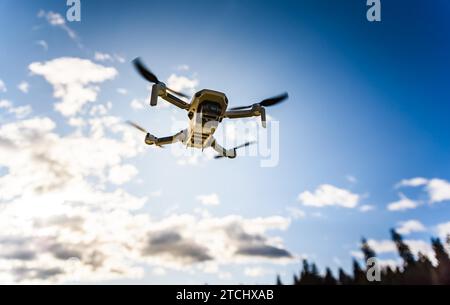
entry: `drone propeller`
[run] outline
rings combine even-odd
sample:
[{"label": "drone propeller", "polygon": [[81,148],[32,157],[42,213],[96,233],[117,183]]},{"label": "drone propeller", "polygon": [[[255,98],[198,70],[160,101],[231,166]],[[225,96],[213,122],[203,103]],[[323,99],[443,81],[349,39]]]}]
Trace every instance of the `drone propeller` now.
[{"label": "drone propeller", "polygon": [[235,107],[229,109],[232,110],[242,110],[253,107],[255,105],[257,105],[265,107],[273,106],[280,103],[289,97],[287,93],[283,93],[283,94],[270,98],[264,100],[259,103],[247,106]]},{"label": "drone propeller", "polygon": [[137,124],[131,121],[126,121],[127,124],[133,127],[146,134],[149,132],[144,128]]},{"label": "drone propeller", "polygon": [[[234,148],[232,149],[236,150],[240,148],[246,147],[257,142],[253,141],[250,141],[252,142],[247,142],[238,146],[237,146]],[[218,159],[225,157],[225,156],[222,155],[218,155],[213,158]]]},{"label": "drone propeller", "polygon": [[[138,72],[143,78],[152,83],[161,83],[160,81],[155,74],[148,69],[142,62],[140,58],[135,58],[133,61],[134,66]],[[189,98],[189,96],[185,94],[166,87],[167,91],[169,91],[173,93],[182,97]]]},{"label": "drone propeller", "polygon": [[[144,128],[136,123],[135,123],[131,121],[126,121],[127,124],[146,134],[150,133]],[[154,144],[156,145],[156,146],[160,148],[164,148],[163,146]]]}]

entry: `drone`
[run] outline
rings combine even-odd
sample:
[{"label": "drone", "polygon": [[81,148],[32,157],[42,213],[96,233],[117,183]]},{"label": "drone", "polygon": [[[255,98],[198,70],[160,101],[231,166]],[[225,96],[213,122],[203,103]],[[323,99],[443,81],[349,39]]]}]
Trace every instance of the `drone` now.
[{"label": "drone", "polygon": [[128,121],[128,124],[146,134],[144,142],[148,145],[154,145],[160,147],[170,144],[180,142],[189,147],[204,149],[210,147],[217,152],[216,159],[225,157],[231,159],[236,157],[236,150],[254,144],[254,142],[247,142],[230,149],[223,148],[216,140],[213,135],[219,124],[224,118],[231,119],[254,117],[261,117],[262,126],[266,128],[266,107],[277,105],[288,98],[288,94],[286,93],[270,98],[265,99],[258,103],[247,106],[228,108],[228,99],[224,93],[208,89],[204,89],[196,92],[192,98],[190,103],[185,102],[181,98],[190,99],[188,95],[169,88],[162,82],[143,64],[140,58],[133,59],[133,64],[137,71],[144,79],[153,84],[151,89],[150,106],[156,106],[159,97],[179,108],[188,112],[189,123],[189,127],[171,136],[159,138],[151,134],[144,128],[134,122]]}]

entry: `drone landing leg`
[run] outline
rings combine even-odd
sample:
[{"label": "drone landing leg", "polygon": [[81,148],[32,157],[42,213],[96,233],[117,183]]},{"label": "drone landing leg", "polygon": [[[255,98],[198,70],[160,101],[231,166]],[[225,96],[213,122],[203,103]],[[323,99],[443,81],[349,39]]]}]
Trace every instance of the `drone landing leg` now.
[{"label": "drone landing leg", "polygon": [[236,149],[228,149],[228,150],[224,148],[220,145],[214,140],[213,141],[211,144],[211,147],[221,156],[231,158],[231,159],[236,157]]}]

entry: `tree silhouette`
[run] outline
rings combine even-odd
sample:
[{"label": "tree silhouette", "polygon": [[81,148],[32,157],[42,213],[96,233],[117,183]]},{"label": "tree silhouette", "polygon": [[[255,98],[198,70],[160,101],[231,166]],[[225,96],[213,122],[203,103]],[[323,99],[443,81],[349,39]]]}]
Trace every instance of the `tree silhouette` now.
[{"label": "tree silhouette", "polygon": [[[330,268],[326,268],[324,275],[321,275],[316,265],[305,260],[302,261],[302,270],[298,276],[294,274],[294,280],[293,284],[298,285],[366,285],[371,284],[394,285],[412,284],[416,285],[420,284],[425,285],[450,285],[450,258],[449,254],[439,238],[432,238],[431,243],[435,258],[431,259],[424,254],[419,252],[415,258],[410,248],[403,240],[403,238],[399,233],[392,229],[391,231],[391,237],[396,246],[399,255],[402,260],[402,265],[394,268],[388,266],[381,269],[381,282],[370,282],[366,277],[368,270],[368,266],[361,267],[357,260],[353,258],[353,274],[349,275],[341,268],[338,269],[338,277],[335,278]],[[376,257],[376,253],[369,245],[368,241],[365,238],[361,238],[361,251],[363,252],[365,261]],[[450,235],[446,237],[447,248],[450,249]],[[282,285],[279,275],[277,278],[277,284]],[[435,264],[431,263],[435,260]]]}]

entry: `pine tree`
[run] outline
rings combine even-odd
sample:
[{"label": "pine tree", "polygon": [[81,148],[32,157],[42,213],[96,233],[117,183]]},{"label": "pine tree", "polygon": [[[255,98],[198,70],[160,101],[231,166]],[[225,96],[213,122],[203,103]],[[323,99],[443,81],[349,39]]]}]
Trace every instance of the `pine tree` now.
[{"label": "pine tree", "polygon": [[399,234],[393,229],[391,229],[391,233],[392,239],[395,243],[400,256],[403,260],[405,265],[405,268],[409,266],[411,266],[415,264],[415,259],[413,255],[410,250],[409,246],[405,243],[404,242],[402,236]]},{"label": "pine tree", "polygon": [[438,263],[437,272],[438,277],[440,285],[441,284],[450,284],[450,259],[448,254],[445,250],[439,238],[433,239],[434,238],[431,239],[433,250],[434,250],[436,259]]},{"label": "pine tree", "polygon": [[366,239],[363,237],[361,241],[361,250],[363,253],[366,261],[367,261],[371,258],[372,258],[376,257],[376,253],[374,251],[369,245]]},{"label": "pine tree", "polygon": [[[403,240],[402,236],[394,230],[391,230],[392,239],[395,243],[400,256],[403,261],[403,267],[398,266],[395,268],[387,267],[382,270],[382,282],[378,284],[386,285],[417,284],[445,284],[450,285],[450,256],[441,242],[439,238],[431,239],[432,246],[436,256],[437,265],[433,266],[429,257],[419,252],[418,259],[415,258],[409,247]],[[362,285],[366,285],[371,283],[366,279],[366,274],[367,270],[361,268],[357,260],[353,258],[353,277],[345,273],[343,269],[339,267],[338,274],[338,280],[334,277],[330,268],[326,268],[325,276],[320,275],[317,267],[314,263],[310,264],[307,260],[303,260],[303,268],[298,277],[294,274],[294,284],[299,285],[321,285],[319,284],[332,285],[338,284],[347,285],[351,284]],[[375,257],[376,253],[369,247],[367,240],[363,238],[362,240],[361,249],[366,259]],[[282,285],[280,277],[277,275],[277,284]],[[450,234],[446,241],[450,247]]]},{"label": "pine tree", "polygon": [[342,285],[350,285],[352,282],[352,278],[347,274],[345,272],[342,268],[339,268],[338,273],[339,283]]},{"label": "pine tree", "polygon": [[277,275],[277,280],[276,285],[283,285],[282,281],[281,280],[280,275]]},{"label": "pine tree", "polygon": [[361,268],[359,264],[356,259],[353,259],[353,274],[354,284],[360,285],[362,284],[366,284],[367,282],[365,277],[365,273]]},{"label": "pine tree", "polygon": [[323,280],[323,284],[326,285],[336,285],[337,283],[336,279],[334,277],[330,268],[326,268],[326,272],[325,276]]}]

